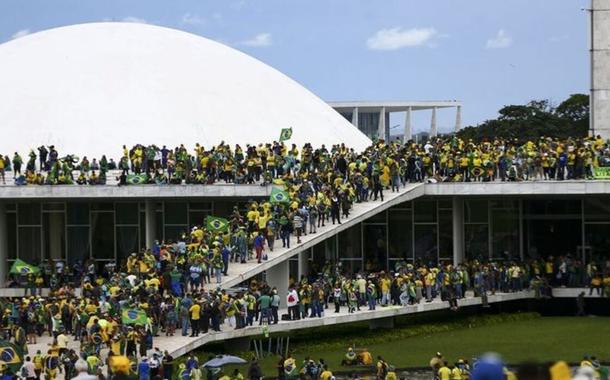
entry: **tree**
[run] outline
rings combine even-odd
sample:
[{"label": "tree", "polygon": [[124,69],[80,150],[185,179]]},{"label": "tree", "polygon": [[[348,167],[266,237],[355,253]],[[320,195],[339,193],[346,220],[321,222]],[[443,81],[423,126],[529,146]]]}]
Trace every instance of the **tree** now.
[{"label": "tree", "polygon": [[525,105],[509,105],[502,108],[498,111],[499,115],[497,119],[488,120],[477,126],[467,127],[458,132],[458,136],[464,139],[472,139],[476,141],[498,138],[511,139],[517,139],[521,141],[536,140],[543,136],[558,138],[577,137],[583,137],[587,135],[589,114],[588,101],[588,96],[583,94],[573,94],[555,109],[549,100],[534,100]]}]

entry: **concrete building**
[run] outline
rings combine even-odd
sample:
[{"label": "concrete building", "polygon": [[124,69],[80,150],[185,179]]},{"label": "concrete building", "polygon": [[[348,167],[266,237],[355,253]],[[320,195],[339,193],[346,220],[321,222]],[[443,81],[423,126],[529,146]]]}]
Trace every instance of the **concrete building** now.
[{"label": "concrete building", "polygon": [[591,134],[600,135],[605,138],[610,138],[610,0],[592,0],[590,11],[590,53],[591,69],[590,78],[591,82],[590,105],[590,110]]},{"label": "concrete building", "polygon": [[429,136],[438,136],[437,119],[437,110],[445,108],[456,108],[454,132],[456,132],[461,129],[461,110],[462,104],[458,101],[453,100],[451,101],[357,101],[329,102],[328,104],[348,120],[362,132],[370,138],[379,138],[388,139],[390,135],[390,113],[397,112],[405,112],[404,130],[401,134],[404,142],[413,138],[412,123],[412,112],[419,111],[427,111],[431,112],[430,123]]}]

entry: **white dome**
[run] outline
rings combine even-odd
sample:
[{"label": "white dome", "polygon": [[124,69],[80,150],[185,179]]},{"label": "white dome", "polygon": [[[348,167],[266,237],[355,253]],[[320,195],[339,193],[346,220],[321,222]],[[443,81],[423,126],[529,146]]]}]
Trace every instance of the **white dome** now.
[{"label": "white dome", "polygon": [[282,128],[293,127],[293,134],[288,143],[302,144],[309,141],[315,146],[342,142],[357,149],[363,149],[371,142],[368,138],[320,99],[291,79],[267,65],[245,54],[214,41],[182,31],[144,24],[107,22],[68,26],[32,34],[0,45],[0,153],[11,155],[17,149],[24,157],[32,147],[54,144],[61,155],[69,153],[99,158],[103,153],[116,159],[121,155],[123,143],[130,146],[136,143],[166,145],[171,148],[182,143],[190,150],[198,142],[205,147],[218,144],[222,140],[231,144],[254,144],[278,140]]}]

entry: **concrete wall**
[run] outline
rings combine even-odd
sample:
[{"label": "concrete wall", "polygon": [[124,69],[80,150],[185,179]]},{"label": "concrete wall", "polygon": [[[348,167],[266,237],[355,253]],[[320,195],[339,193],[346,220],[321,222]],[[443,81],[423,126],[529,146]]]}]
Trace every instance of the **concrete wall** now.
[{"label": "concrete wall", "polygon": [[592,40],[591,53],[592,74],[591,83],[592,127],[595,135],[600,135],[605,138],[610,138],[610,0],[592,0],[591,5]]}]

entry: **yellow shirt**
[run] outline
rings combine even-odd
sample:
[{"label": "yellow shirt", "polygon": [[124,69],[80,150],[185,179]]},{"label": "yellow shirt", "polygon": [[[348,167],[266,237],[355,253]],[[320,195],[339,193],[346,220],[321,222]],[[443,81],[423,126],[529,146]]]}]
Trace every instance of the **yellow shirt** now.
[{"label": "yellow shirt", "polygon": [[197,304],[195,304],[190,307],[189,311],[193,320],[198,320],[200,319],[200,315],[201,307]]},{"label": "yellow shirt", "polygon": [[444,366],[440,368],[438,372],[439,378],[441,380],[451,380],[451,371],[448,367]]},{"label": "yellow shirt", "polygon": [[322,380],[330,380],[330,379],[333,375],[331,371],[327,370],[326,370],[321,373],[320,378]]}]

